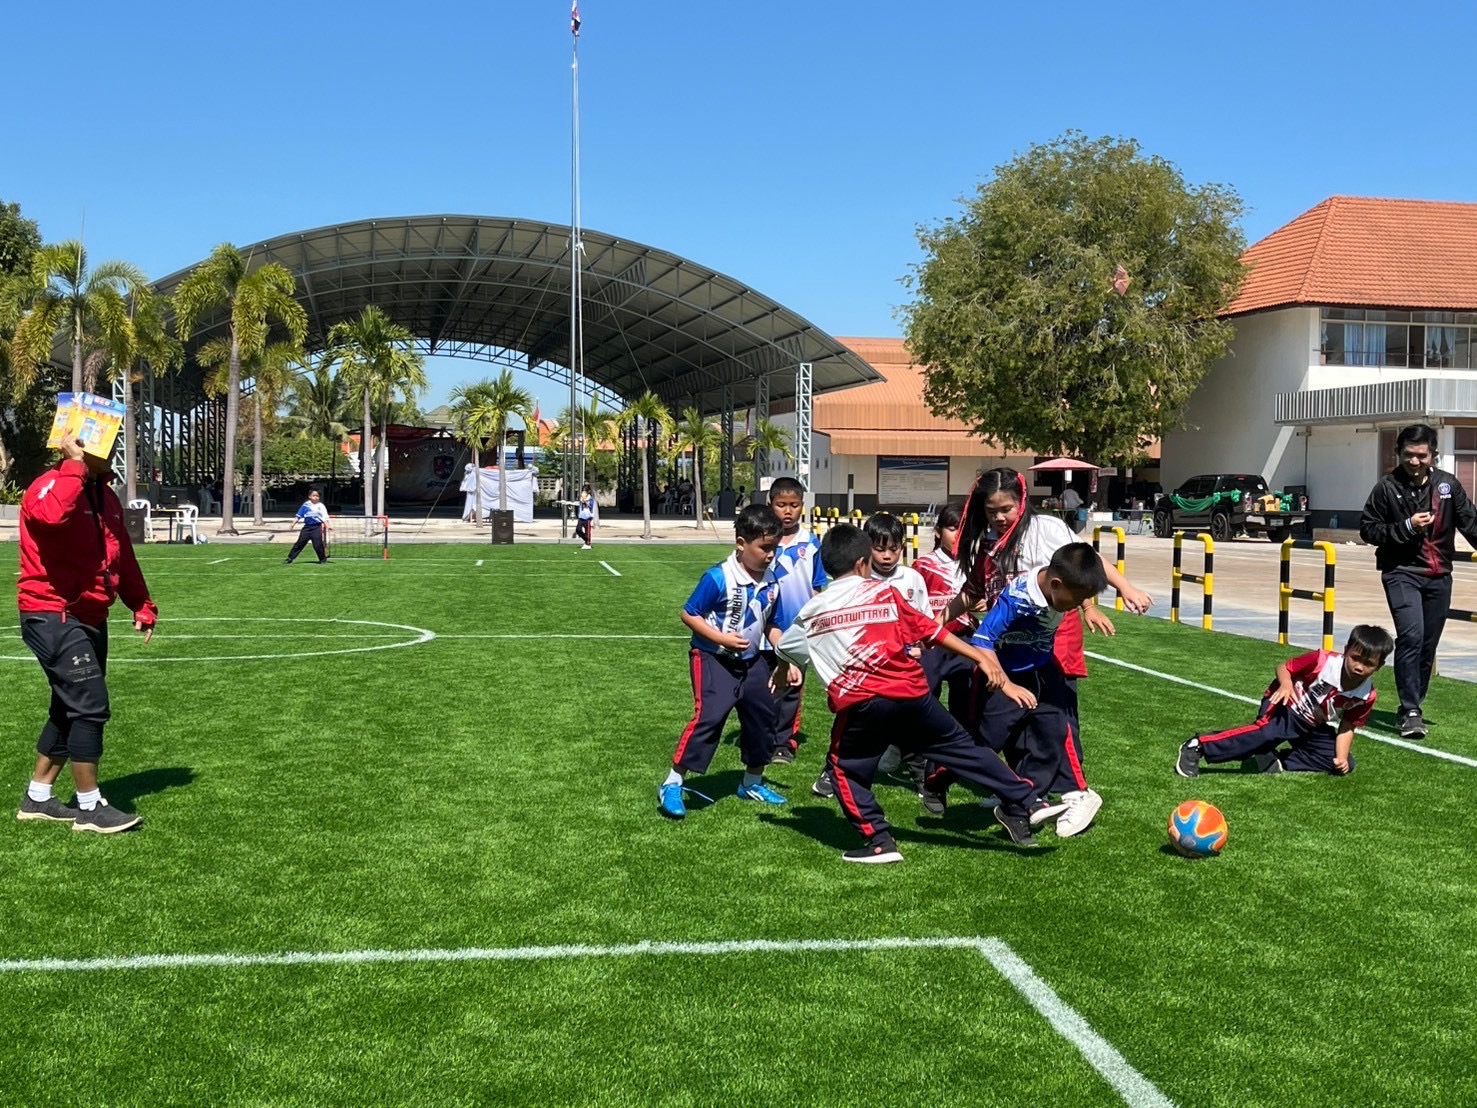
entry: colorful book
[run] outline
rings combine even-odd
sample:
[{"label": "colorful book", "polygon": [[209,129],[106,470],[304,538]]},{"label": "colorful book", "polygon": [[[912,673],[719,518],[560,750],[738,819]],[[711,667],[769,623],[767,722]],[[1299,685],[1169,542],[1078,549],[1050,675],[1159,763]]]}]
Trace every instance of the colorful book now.
[{"label": "colorful book", "polygon": [[47,447],[58,448],[66,439],[80,440],[86,453],[99,457],[109,457],[119,433],[125,413],[124,406],[106,397],[88,393],[59,393],[57,409]]}]

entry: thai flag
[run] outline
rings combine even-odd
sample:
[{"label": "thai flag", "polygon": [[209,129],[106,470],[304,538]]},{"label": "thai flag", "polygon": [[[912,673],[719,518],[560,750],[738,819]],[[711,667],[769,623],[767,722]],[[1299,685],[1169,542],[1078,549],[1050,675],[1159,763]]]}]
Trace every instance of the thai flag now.
[{"label": "thai flag", "polygon": [[581,22],[578,7],[578,0],[572,0],[571,15],[571,31],[573,36],[577,38],[580,32]]}]

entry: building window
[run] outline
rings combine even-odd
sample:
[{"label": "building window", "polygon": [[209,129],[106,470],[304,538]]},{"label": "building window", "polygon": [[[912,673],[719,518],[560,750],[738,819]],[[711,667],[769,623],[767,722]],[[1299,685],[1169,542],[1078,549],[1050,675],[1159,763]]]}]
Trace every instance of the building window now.
[{"label": "building window", "polygon": [[1321,312],[1320,356],[1322,364],[1333,365],[1409,368],[1477,369],[1477,313],[1418,312],[1372,309],[1323,308]]},{"label": "building window", "polygon": [[1477,484],[1477,454],[1477,427],[1455,427],[1454,432],[1454,448],[1452,469],[1462,486],[1470,492]]}]

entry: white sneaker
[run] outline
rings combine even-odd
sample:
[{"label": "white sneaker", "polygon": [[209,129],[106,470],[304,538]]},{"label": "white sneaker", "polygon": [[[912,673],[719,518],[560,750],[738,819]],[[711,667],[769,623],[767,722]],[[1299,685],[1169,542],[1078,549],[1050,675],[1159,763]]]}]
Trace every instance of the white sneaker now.
[{"label": "white sneaker", "polygon": [[581,547],[582,550],[591,550],[592,548],[590,544],[586,544]]},{"label": "white sneaker", "polygon": [[1060,798],[1067,804],[1067,811],[1059,817],[1055,826],[1058,837],[1070,837],[1088,829],[1102,805],[1102,798],[1094,789],[1064,792]]}]

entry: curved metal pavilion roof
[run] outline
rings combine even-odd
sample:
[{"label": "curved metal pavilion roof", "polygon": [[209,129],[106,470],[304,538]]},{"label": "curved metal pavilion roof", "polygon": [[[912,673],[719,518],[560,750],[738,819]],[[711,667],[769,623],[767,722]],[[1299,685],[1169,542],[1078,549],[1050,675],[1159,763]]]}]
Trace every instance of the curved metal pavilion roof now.
[{"label": "curved metal pavilion roof", "polygon": [[[297,277],[297,296],[309,315],[308,349],[322,349],[328,329],[372,303],[415,334],[426,352],[496,361],[564,380],[570,354],[570,226],[498,217],[437,215],[364,220],[283,235],[242,248],[254,265],[277,261]],[[780,402],[795,395],[795,366],[811,362],[816,393],[882,379],[862,359],[799,315],[730,277],[665,251],[589,229],[583,229],[584,376],[608,393],[631,399],[649,387],[674,409],[696,404],[706,415],[720,410],[725,387],[737,408],[754,403],[756,378],[770,374],[770,398]],[[225,332],[227,315],[223,312],[203,319],[190,348]],[[187,268],[158,281],[155,288],[168,293],[190,272]]]}]

